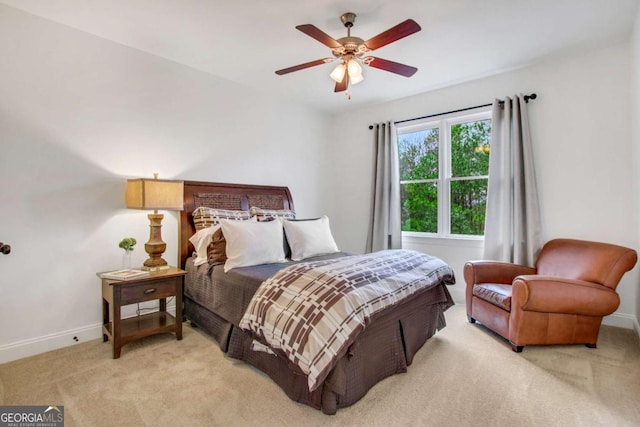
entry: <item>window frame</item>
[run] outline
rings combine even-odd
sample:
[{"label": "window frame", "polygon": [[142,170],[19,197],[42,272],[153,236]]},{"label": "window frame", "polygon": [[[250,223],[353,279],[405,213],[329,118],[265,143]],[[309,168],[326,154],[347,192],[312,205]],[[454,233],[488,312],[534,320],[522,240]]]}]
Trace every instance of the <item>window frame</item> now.
[{"label": "window frame", "polygon": [[397,144],[401,135],[437,128],[439,136],[438,147],[438,168],[439,175],[437,179],[428,179],[400,181],[400,185],[412,183],[426,183],[433,182],[437,183],[438,197],[438,212],[437,225],[438,229],[437,233],[410,231],[402,231],[403,238],[407,237],[437,239],[444,239],[453,241],[460,240],[484,240],[484,235],[467,235],[451,233],[451,208],[450,201],[451,182],[467,180],[488,179],[488,175],[457,177],[452,177],[451,150],[451,127],[456,124],[487,120],[491,120],[491,106],[477,108],[472,112],[466,111],[448,114],[424,119],[406,124],[396,124]]}]

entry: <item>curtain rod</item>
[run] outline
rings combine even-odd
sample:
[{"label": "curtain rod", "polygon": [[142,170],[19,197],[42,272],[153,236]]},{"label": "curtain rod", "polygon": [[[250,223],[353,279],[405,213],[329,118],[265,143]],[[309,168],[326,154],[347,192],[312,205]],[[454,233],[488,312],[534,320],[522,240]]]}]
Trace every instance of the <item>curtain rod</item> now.
[{"label": "curtain rod", "polygon": [[[490,103],[476,106],[459,109],[435,114],[424,116],[408,119],[393,122],[396,124],[423,119],[440,116],[460,112],[485,107],[491,106],[494,104]],[[533,93],[529,95],[524,95],[524,100],[528,103],[530,99],[533,100],[537,98],[537,93]],[[373,129],[374,125],[369,125],[369,130]],[[504,102],[503,100],[500,100],[500,104]]]}]

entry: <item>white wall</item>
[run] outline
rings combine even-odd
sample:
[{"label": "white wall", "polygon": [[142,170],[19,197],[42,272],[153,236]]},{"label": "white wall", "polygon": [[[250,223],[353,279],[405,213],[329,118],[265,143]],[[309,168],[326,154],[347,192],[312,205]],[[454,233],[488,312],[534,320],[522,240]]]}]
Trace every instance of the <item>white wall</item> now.
[{"label": "white wall", "polygon": [[[639,188],[632,156],[630,97],[631,69],[630,44],[625,43],[575,56],[555,57],[537,65],[380,105],[335,117],[337,134],[332,143],[333,187],[332,223],[342,247],[354,251],[364,251],[369,208],[372,155],[372,135],[367,125],[378,121],[399,120],[489,103],[494,99],[519,93],[538,93],[538,99],[528,103],[540,195],[543,233],[544,240],[561,237],[606,241],[638,249],[638,216],[633,200]],[[426,244],[421,246],[424,251],[442,257],[454,267],[458,281],[453,290],[458,303],[464,303],[462,267],[463,260],[480,257],[481,251],[467,245],[456,247],[448,243],[438,246]],[[616,316],[608,317],[605,322],[631,327],[635,320],[638,295],[638,266],[625,276],[618,288],[622,301]],[[342,211],[350,212],[348,216],[340,215]]]},{"label": "white wall", "polygon": [[[289,185],[301,217],[323,214],[322,190],[326,117],[301,106],[278,102],[231,82],[0,5],[0,241],[11,244],[12,254],[0,257],[0,362],[75,343],[74,335],[81,341],[101,336],[101,292],[96,272],[120,268],[122,251],[116,246],[122,237],[132,236],[140,241],[134,252],[133,265],[141,265],[146,256],[142,244],[149,239],[147,212],[126,210],[123,195],[126,177],[150,177],[157,171],[162,178]],[[163,223],[163,237],[168,246],[164,259],[175,266],[177,259],[177,215],[166,211]]]},{"label": "white wall", "polygon": [[[631,112],[633,151],[633,155],[635,170],[634,182],[639,183],[636,187],[634,195],[634,212],[640,213],[640,9],[639,9],[636,16],[633,34],[631,38],[632,76],[631,89],[632,107]],[[637,334],[640,335],[640,290],[636,295],[636,319],[635,326]],[[636,234],[636,239],[640,240],[640,234]]]}]

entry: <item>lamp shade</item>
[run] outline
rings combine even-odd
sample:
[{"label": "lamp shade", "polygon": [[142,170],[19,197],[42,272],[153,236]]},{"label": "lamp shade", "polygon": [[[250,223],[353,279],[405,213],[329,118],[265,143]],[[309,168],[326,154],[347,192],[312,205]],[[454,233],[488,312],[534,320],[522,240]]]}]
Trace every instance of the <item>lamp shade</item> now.
[{"label": "lamp shade", "polygon": [[125,200],[127,208],[153,210],[183,210],[183,181],[164,180],[154,179],[128,179],[125,192]]}]

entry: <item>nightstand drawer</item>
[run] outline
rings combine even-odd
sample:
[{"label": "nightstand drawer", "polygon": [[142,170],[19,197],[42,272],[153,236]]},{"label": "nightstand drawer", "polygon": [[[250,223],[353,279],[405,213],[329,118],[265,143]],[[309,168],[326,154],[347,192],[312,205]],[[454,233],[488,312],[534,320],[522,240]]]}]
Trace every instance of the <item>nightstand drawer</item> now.
[{"label": "nightstand drawer", "polygon": [[121,304],[123,305],[170,297],[171,296],[176,296],[176,286],[177,280],[173,277],[172,279],[158,280],[147,283],[139,283],[121,287]]}]

